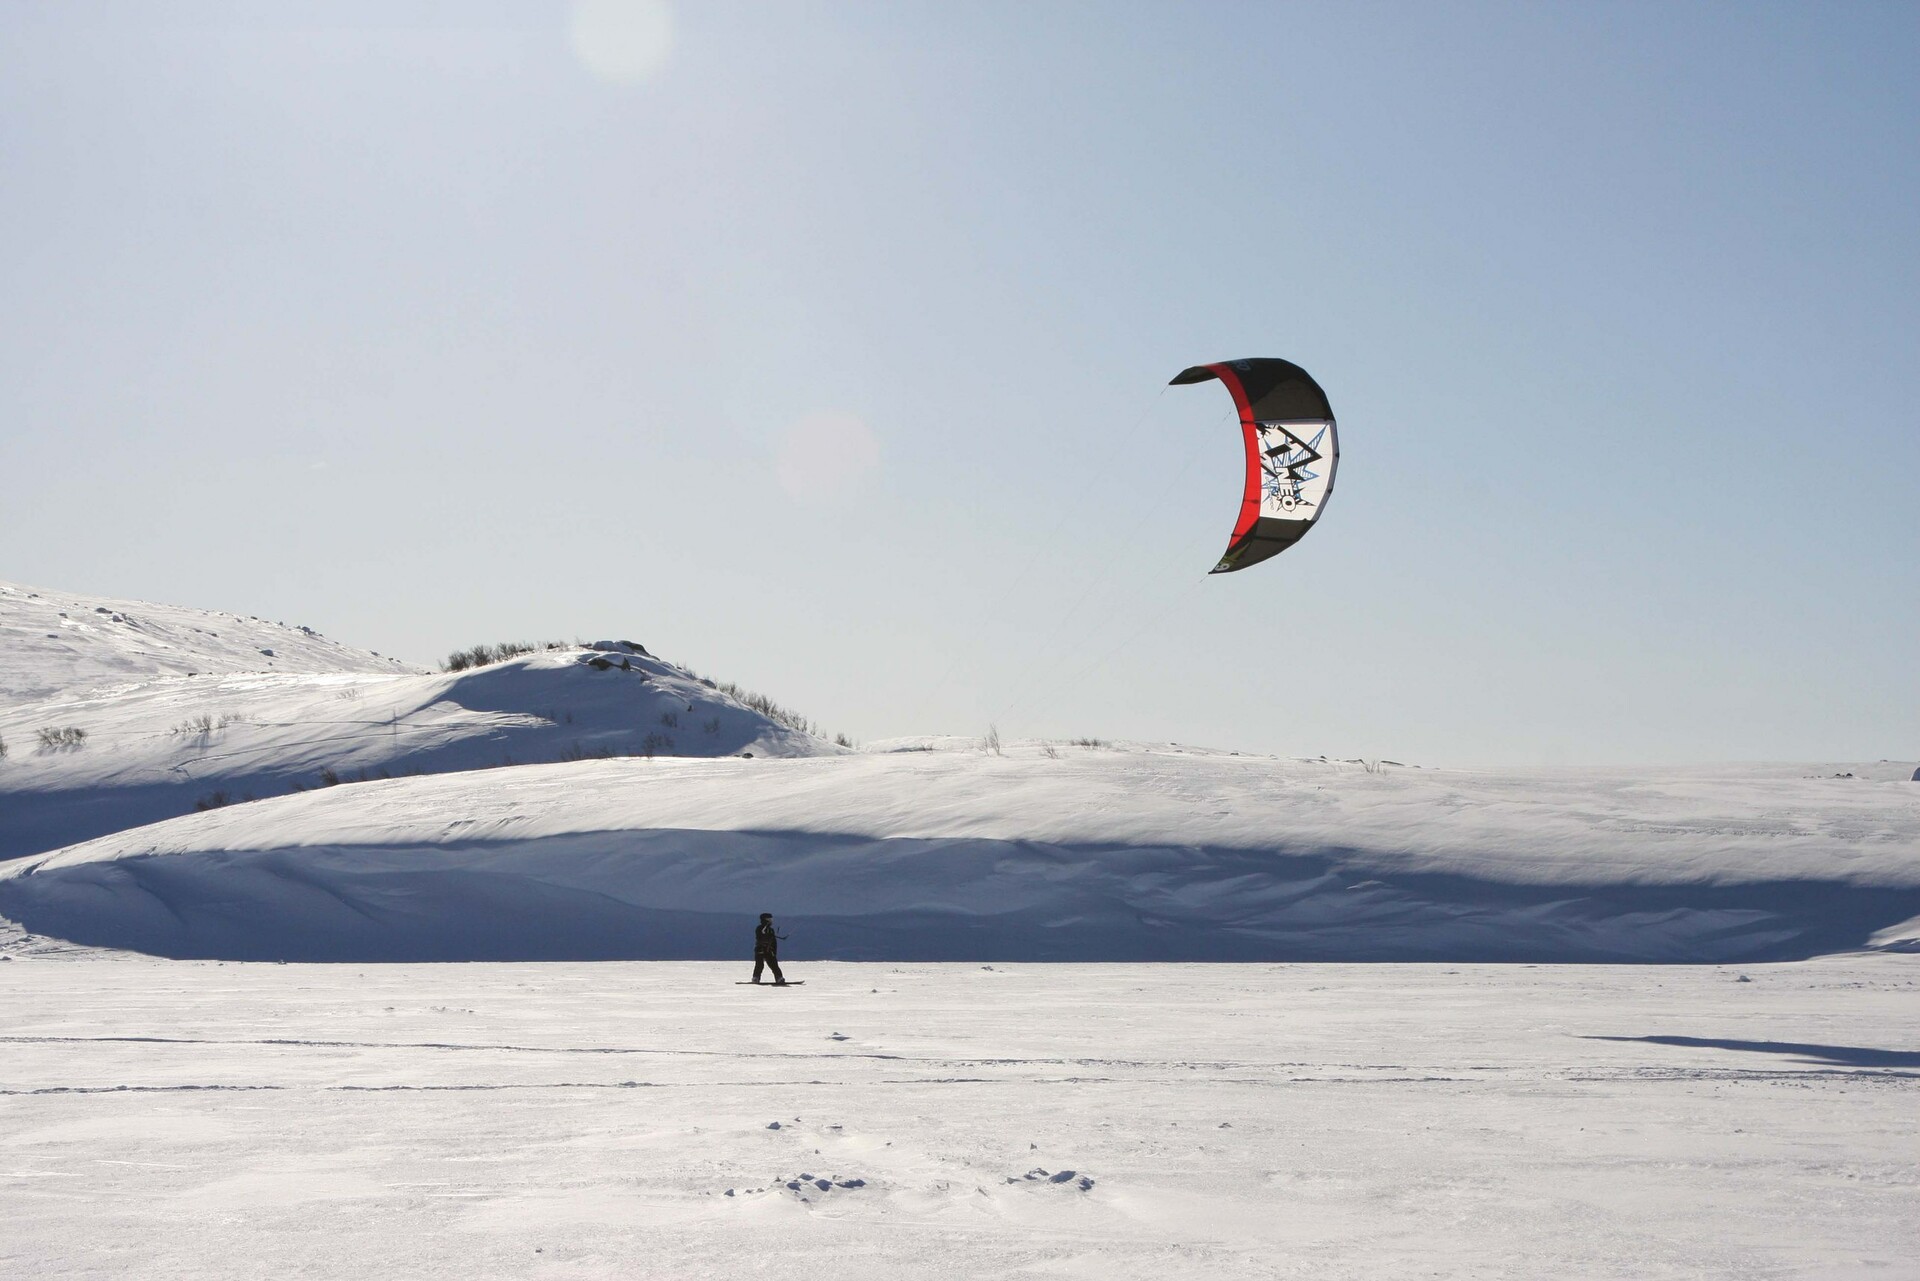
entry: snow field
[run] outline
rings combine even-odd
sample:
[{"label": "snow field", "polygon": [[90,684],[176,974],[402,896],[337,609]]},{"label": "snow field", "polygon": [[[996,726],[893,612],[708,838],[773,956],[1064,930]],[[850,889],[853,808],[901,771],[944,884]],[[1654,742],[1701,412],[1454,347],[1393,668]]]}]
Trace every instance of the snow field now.
[{"label": "snow field", "polygon": [[0,965],[0,1271],[31,1277],[514,1276],[1152,1277],[1911,1277],[1920,1254],[1917,961],[1886,954],[1752,968],[1264,965],[1046,966],[791,964],[804,989],[735,988],[744,964],[292,966],[26,954]]},{"label": "snow field", "polygon": [[938,750],[766,759],[592,760],[357,784],[186,816],[0,866],[0,911],[39,934],[178,957],[360,961],[720,958],[735,952],[738,921],[772,909],[815,956],[852,960],[1303,960],[1750,961],[1791,959],[1857,947],[1920,947],[1920,793],[1893,763],[1849,768],[1746,766],[1657,771],[1396,771],[1144,745],[1055,752],[1027,743],[992,756],[955,741]]},{"label": "snow field", "polygon": [[[1909,762],[1623,770],[1429,770],[1379,763],[1257,757],[1167,744],[1011,744],[990,753],[968,738],[904,738],[854,753],[783,725],[628,641],[536,653],[458,673],[419,673],[296,628],[203,611],[0,587],[0,845],[0,911],[42,936],[179,957],[359,961],[717,958],[733,954],[736,919],[771,908],[806,937],[811,956],[851,960],[1299,960],[1762,961],[1870,947],[1920,949],[1920,795]],[[39,730],[86,734],[36,745]]]}]

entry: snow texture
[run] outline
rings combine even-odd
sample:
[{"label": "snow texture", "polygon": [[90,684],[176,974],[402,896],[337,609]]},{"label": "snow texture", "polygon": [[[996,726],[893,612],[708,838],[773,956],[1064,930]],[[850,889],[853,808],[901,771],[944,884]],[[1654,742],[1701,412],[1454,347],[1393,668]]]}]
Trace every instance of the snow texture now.
[{"label": "snow texture", "polygon": [[742,954],[753,917],[772,910],[791,939],[782,959],[1154,961],[1158,960],[1745,961],[1795,958],[1854,948],[1914,948],[1920,936],[1920,798],[1903,765],[1481,772],[1397,769],[1133,745],[1064,749],[1015,744],[1003,755],[921,741],[905,749],[816,758],[588,761],[362,783],[197,814],[105,837],[0,868],[0,910],[36,933],[169,956],[333,961],[725,958]]},{"label": "snow texture", "polygon": [[[429,674],[325,640],[301,629],[204,611],[76,597],[0,584],[0,739],[10,747],[0,766],[0,859],[15,858],[214,806],[351,780],[489,768],[519,762],[662,754],[691,756],[832,754],[841,748],[772,721],[674,664],[647,655],[638,644],[613,642],[542,652],[459,673]],[[85,732],[79,743],[46,744],[39,732],[71,727]]]},{"label": "snow texture", "polygon": [[629,640],[542,652],[458,673],[426,673],[262,619],[0,586],[0,858],[0,911],[39,936],[176,957],[350,961],[729,958],[742,952],[743,921],[778,912],[793,957],[914,961],[1378,960],[1723,962],[1797,958],[1853,948],[1920,949],[1920,797],[1908,763],[1633,770],[1443,771],[1377,763],[1261,758],[1163,744],[986,745],[961,739],[895,740],[856,754],[779,723]]},{"label": "snow texture", "polygon": [[1872,955],[1757,967],[811,965],[804,989],[735,988],[743,965],[279,966],[40,954],[0,965],[0,1276],[90,1278],[830,1277],[837,1281],[1001,1277],[1536,1281],[1540,1278],[1911,1279],[1920,1250],[1914,1155],[1920,1148],[1920,957]]},{"label": "snow texture", "polygon": [[248,672],[397,674],[419,671],[394,659],[333,642],[310,629],[233,613],[81,595],[0,581],[0,702],[12,704],[170,676],[180,678]]},{"label": "snow texture", "polygon": [[[0,588],[0,855],[0,1036],[0,1277],[703,1276],[1237,1278],[1771,1277],[1804,1281],[1913,1276],[1920,1042],[1913,1034],[1920,946],[1920,794],[1909,763],[1620,770],[1451,771],[1150,746],[900,740],[854,754],[780,726],[634,645],[610,642],[437,676],[259,620]],[[792,988],[742,987],[755,915],[778,912]],[[1294,964],[1024,965],[1024,961],[1288,960]],[[1544,967],[1479,961],[1739,962]]]}]

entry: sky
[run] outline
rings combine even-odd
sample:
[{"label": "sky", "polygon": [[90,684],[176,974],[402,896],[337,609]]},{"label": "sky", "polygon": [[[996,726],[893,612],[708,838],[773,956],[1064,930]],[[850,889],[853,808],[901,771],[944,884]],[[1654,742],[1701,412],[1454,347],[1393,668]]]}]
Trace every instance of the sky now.
[{"label": "sky", "polygon": [[[266,616],[428,665],[477,641],[617,638],[761,692],[860,742],[921,733],[1150,739],[1249,751],[1467,766],[1903,759],[1920,751],[1920,9],[1907,4],[648,3],[0,4],[0,579]],[[1186,366],[1254,355],[1293,359],[1327,388],[1343,439],[1338,488],[1309,538],[1256,569],[1209,577],[1236,517],[1244,458],[1220,385],[1165,386]]]}]

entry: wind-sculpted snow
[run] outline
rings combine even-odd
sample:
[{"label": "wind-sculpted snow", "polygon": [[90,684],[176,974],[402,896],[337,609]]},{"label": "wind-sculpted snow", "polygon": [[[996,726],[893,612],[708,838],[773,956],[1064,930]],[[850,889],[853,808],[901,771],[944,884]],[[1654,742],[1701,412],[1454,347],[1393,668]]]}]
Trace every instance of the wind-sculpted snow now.
[{"label": "wind-sculpted snow", "polygon": [[0,582],[0,703],[26,702],[163,677],[184,677],[245,672],[397,674],[420,670],[393,659],[331,641],[311,629],[228,612],[90,596]]},{"label": "wind-sculpted snow", "polygon": [[[840,751],[817,737],[779,725],[675,665],[609,642],[606,647],[546,651],[459,673],[375,675],[357,671],[170,676],[0,707],[0,737],[16,746],[0,766],[0,859],[33,854],[194,811],[353,780],[484,769],[521,762],[635,755],[802,755]],[[38,727],[72,725],[87,731],[82,744],[32,747]]]},{"label": "wind-sculpted snow", "polygon": [[12,1278],[192,1278],[197,1281],[749,1276],[831,1281],[1069,1277],[1120,1281],[1461,1281],[1912,1278],[1920,1250],[1913,1155],[1920,1149],[1920,974],[1913,957],[1846,956],[1793,965],[1692,966],[807,964],[801,988],[742,987],[746,963],[255,966],[52,951],[0,963],[0,1257]]},{"label": "wind-sculpted snow", "polygon": [[789,760],[647,760],[586,762],[354,785],[178,819],[14,864],[0,878],[0,910],[36,933],[171,956],[298,960],[717,959],[736,955],[756,913],[777,912],[793,958],[916,960],[1261,960],[1758,961],[1864,947],[1911,947],[1920,935],[1920,797],[1901,766],[1670,771],[1368,772],[1358,766],[1165,750],[1021,750],[1004,757],[948,750]]}]

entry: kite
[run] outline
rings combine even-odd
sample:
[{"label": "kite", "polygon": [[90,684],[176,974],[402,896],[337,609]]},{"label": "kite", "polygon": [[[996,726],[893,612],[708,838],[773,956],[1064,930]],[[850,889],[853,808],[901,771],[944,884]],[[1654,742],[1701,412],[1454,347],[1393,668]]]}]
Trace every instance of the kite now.
[{"label": "kite", "polygon": [[1246,452],[1246,479],[1241,509],[1227,548],[1211,573],[1226,573],[1250,567],[1276,555],[1298,542],[1319,518],[1332,491],[1338,456],[1336,425],[1326,394],[1306,371],[1285,359],[1255,358],[1190,367],[1171,380],[1170,385],[1192,384],[1218,378],[1232,395],[1240,417]]}]

